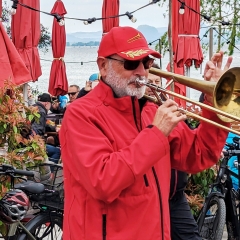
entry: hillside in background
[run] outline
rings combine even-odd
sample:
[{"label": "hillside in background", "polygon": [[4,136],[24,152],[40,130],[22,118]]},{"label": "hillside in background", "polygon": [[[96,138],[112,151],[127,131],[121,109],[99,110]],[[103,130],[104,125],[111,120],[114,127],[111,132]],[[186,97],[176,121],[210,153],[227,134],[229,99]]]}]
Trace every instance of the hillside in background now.
[{"label": "hillside in background", "polygon": [[[98,32],[81,32],[71,33],[67,33],[67,42],[71,45],[75,43],[82,42],[82,43],[95,42],[100,42],[102,36],[102,32],[100,31],[96,31]],[[161,28],[156,28],[151,26],[145,25],[140,25],[137,29],[143,33],[147,40],[149,42],[153,41],[159,38],[167,31],[167,27]]]},{"label": "hillside in background", "polygon": [[[76,45],[76,43],[81,43],[80,45],[84,45],[82,43],[90,43],[90,45],[95,46],[96,46],[96,44],[100,42],[102,36],[102,32],[100,31],[96,31],[98,32],[82,32],[68,33],[67,36],[67,45]],[[156,28],[152,26],[146,25],[139,25],[137,29],[143,33],[147,40],[147,42],[151,42],[160,38],[168,29],[167,27]],[[200,40],[201,38],[204,43],[207,43],[209,40],[207,36],[207,38],[203,38],[203,36],[208,28],[201,28],[200,33]],[[217,36],[213,37],[216,39]],[[159,43],[157,42],[157,40],[155,44]]]}]

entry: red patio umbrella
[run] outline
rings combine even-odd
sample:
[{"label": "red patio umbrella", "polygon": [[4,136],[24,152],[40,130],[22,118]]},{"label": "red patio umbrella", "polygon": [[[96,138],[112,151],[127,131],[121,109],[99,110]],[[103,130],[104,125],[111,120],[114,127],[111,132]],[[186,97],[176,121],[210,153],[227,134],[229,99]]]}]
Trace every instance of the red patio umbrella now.
[{"label": "red patio umbrella", "polygon": [[11,81],[17,85],[20,85],[31,80],[31,77],[28,70],[25,65],[25,64],[16,49],[11,40],[7,34],[4,27],[2,23],[0,21],[0,87],[2,87],[4,82],[4,80],[8,80],[11,79]]},{"label": "red patio umbrella", "polygon": [[[174,92],[179,94],[183,96],[186,96],[186,86],[183,85],[179,83],[175,82],[173,83],[174,85]],[[179,67],[179,69],[175,63],[174,64],[174,73],[182,75],[184,75],[184,67]],[[174,98],[174,101],[178,103],[179,105],[180,106],[185,108],[186,106],[186,102],[183,100],[178,98]],[[170,71],[170,64],[168,64],[167,67],[167,71]],[[171,88],[169,85],[168,90],[171,90]],[[167,83],[168,83],[170,79],[167,79]]]},{"label": "red patio umbrella", "polygon": [[2,0],[0,0],[0,18],[2,18]]},{"label": "red patio umbrella", "polygon": [[[67,93],[68,89],[68,83],[66,73],[66,69],[64,59],[66,43],[66,37],[65,26],[60,26],[56,19],[54,17],[53,21],[52,34],[52,42],[53,60],[50,73],[49,85],[48,92],[54,96],[64,95]],[[57,0],[54,5],[52,11],[51,9],[51,14],[58,14],[58,15],[63,17],[67,12],[62,1],[61,0]]]},{"label": "red patio umbrella", "polygon": [[[102,11],[102,18],[119,15],[119,0],[103,0]],[[102,22],[103,34],[108,32],[114,27],[118,27],[119,25],[119,17],[115,17],[117,18],[111,18],[103,19]]]},{"label": "red patio umbrella", "polygon": [[[23,60],[30,73],[32,81],[36,81],[41,74],[42,74],[41,69],[39,53],[37,48],[39,41],[41,32],[40,27],[40,13],[21,6],[19,3],[18,7],[15,15],[12,16],[11,29],[12,40],[16,48]],[[39,0],[19,0],[20,3],[24,4],[36,9],[40,9],[40,4]]]},{"label": "red patio umbrella", "polygon": [[[184,14],[180,14],[179,11],[181,4],[178,0],[172,0],[172,14],[173,22],[172,20],[173,49],[175,53],[174,56],[174,60],[178,67],[182,67],[185,65],[188,67],[192,66],[192,62],[194,62],[195,67],[199,67],[203,60],[203,56],[199,38],[200,22],[200,15],[196,13],[200,11],[200,0],[184,0],[186,6],[184,10]],[[187,7],[189,7],[193,9],[197,12],[195,12],[191,10]]]}]

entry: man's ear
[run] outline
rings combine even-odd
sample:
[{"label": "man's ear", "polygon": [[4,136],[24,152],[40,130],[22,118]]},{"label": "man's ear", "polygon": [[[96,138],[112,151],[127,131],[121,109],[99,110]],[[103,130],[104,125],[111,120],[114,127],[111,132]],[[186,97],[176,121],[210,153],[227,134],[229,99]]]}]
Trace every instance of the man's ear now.
[{"label": "man's ear", "polygon": [[103,79],[106,77],[107,70],[108,60],[106,58],[102,57],[98,57],[97,62],[100,74]]}]

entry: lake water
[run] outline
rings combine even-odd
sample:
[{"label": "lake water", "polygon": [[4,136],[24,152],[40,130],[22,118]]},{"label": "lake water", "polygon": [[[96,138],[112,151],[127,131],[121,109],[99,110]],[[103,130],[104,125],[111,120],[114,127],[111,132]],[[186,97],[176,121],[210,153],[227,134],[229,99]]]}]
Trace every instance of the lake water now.
[{"label": "lake water", "polygon": [[[76,84],[80,86],[80,87],[84,87],[86,81],[92,73],[98,72],[98,68],[96,63],[98,47],[67,47],[64,59],[66,64],[67,76],[69,85],[72,84]],[[31,87],[38,90],[38,91],[43,93],[48,91],[48,85],[51,66],[52,56],[51,47],[47,53],[39,52],[40,53],[42,72],[42,76],[39,77],[38,81],[34,83],[30,83]],[[198,79],[202,79],[203,70],[205,66],[206,60],[200,69],[195,69],[195,67],[190,67],[190,77]],[[232,65],[232,67],[236,66],[240,66],[240,54],[237,49],[235,54],[234,52],[234,59]],[[198,100],[200,93],[193,89],[189,89],[189,94],[191,99]],[[169,60],[168,54],[162,58],[162,69],[165,70]],[[156,62],[159,64],[159,60],[157,58]],[[165,82],[163,79],[163,85]]]}]

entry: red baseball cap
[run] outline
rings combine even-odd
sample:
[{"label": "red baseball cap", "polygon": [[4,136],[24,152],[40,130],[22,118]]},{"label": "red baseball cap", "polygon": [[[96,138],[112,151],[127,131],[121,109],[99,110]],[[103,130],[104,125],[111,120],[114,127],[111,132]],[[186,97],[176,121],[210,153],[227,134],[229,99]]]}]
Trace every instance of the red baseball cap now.
[{"label": "red baseball cap", "polygon": [[148,44],[145,38],[142,33],[135,29],[131,27],[113,27],[108,33],[104,35],[101,41],[98,51],[98,57],[107,57],[111,55],[116,54],[127,60],[138,60],[143,58],[149,55],[151,55],[157,58],[160,58],[161,56],[159,53],[148,47]]}]

